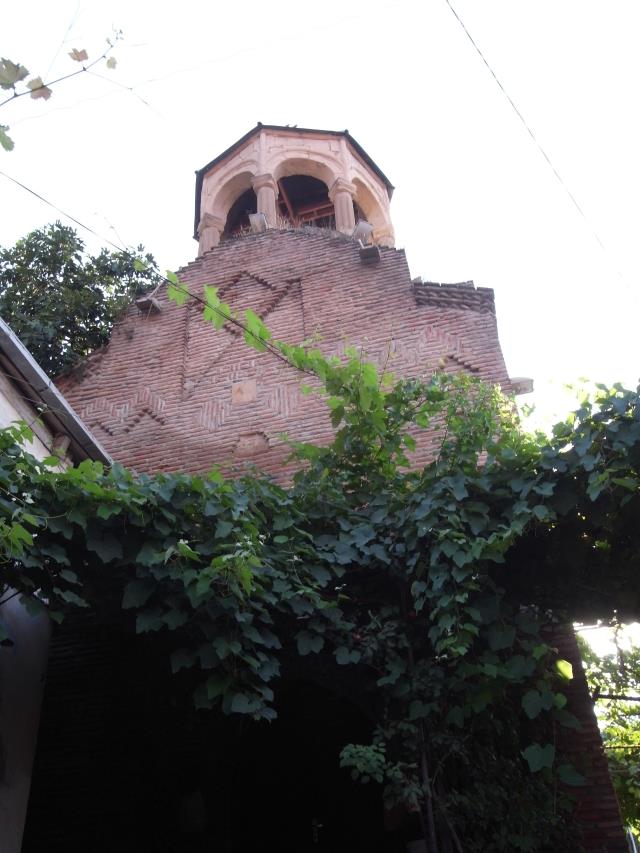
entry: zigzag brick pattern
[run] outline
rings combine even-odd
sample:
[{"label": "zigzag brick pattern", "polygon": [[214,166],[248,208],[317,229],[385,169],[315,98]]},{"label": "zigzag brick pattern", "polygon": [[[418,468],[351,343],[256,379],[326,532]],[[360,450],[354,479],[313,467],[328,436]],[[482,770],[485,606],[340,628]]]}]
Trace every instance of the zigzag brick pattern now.
[{"label": "zigzag brick pattern", "polygon": [[[326,442],[331,434],[325,404],[313,395],[302,397],[299,388],[302,378],[272,355],[247,349],[237,328],[216,331],[204,322],[197,305],[178,308],[160,293],[161,313],[146,315],[132,307],[114,331],[110,344],[58,383],[63,393],[118,461],[139,471],[204,471],[219,463],[226,471],[250,463],[284,481],[291,475],[283,433],[297,440]],[[403,250],[383,249],[379,265],[363,266],[356,242],[330,231],[307,229],[298,231],[272,231],[223,243],[178,272],[180,280],[198,295],[206,283],[219,287],[220,296],[241,311],[250,307],[261,316],[277,338],[296,343],[315,337],[325,353],[342,353],[347,344],[363,348],[366,356],[399,376],[427,376],[444,363],[447,369],[468,371],[510,388],[498,340],[492,290],[464,285],[413,284]],[[255,398],[247,402],[231,396],[235,384],[255,380]],[[433,451],[434,436],[420,435],[415,463],[425,462]]]}]

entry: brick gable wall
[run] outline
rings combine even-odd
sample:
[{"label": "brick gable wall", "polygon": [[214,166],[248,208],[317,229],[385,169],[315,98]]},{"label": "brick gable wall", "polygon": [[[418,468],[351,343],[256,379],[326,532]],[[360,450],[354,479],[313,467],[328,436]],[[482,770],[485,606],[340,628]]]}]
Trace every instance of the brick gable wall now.
[{"label": "brick gable wall", "polygon": [[[250,463],[283,479],[291,472],[284,464],[289,451],[280,436],[283,432],[298,440],[326,441],[331,434],[325,404],[313,396],[303,397],[299,390],[302,377],[271,354],[248,350],[236,328],[215,331],[202,320],[197,304],[178,308],[160,294],[161,313],[146,314],[133,307],[114,331],[110,344],[58,383],[65,396],[118,461],[139,471],[204,471],[219,463],[226,468]],[[332,232],[308,229],[299,231],[271,231],[222,244],[179,271],[179,278],[196,294],[208,283],[217,286],[223,299],[237,309],[253,308],[278,338],[294,344],[317,336],[319,348],[328,353],[341,353],[347,344],[363,347],[367,357],[400,376],[428,375],[443,362],[448,369],[465,370],[508,388],[508,378],[498,340],[492,290],[465,285],[412,284],[404,251],[383,248],[380,264],[369,266],[362,264],[356,243]],[[429,440],[424,436],[416,457],[418,463],[428,458]]]}]

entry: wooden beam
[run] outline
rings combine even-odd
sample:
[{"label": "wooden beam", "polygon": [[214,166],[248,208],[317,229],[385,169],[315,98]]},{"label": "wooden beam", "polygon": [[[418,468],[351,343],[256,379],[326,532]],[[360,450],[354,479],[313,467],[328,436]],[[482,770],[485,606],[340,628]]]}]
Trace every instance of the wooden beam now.
[{"label": "wooden beam", "polygon": [[293,208],[290,201],[283,184],[282,180],[279,180],[278,183],[279,192],[284,200],[291,222],[295,225],[296,217]]},{"label": "wooden beam", "polygon": [[310,213],[321,215],[332,215],[334,212],[334,205],[330,200],[307,204],[299,207],[297,216],[303,216]]}]

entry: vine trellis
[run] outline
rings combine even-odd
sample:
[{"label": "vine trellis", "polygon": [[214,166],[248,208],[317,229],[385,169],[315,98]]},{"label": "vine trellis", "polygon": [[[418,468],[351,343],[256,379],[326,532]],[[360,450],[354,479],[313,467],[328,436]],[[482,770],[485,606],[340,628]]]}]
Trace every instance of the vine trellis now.
[{"label": "vine trellis", "polygon": [[[585,780],[555,745],[557,728],[577,725],[562,690],[572,671],[548,640],[548,625],[583,618],[638,615],[640,601],[638,532],[640,436],[640,403],[637,391],[602,387],[548,437],[523,433],[510,402],[496,389],[467,376],[439,373],[425,380],[393,380],[351,349],[343,359],[324,356],[319,349],[279,343],[252,311],[239,321],[211,288],[205,288],[203,316],[215,326],[241,321],[248,346],[275,352],[310,378],[314,393],[325,394],[336,436],[328,447],[291,446],[301,465],[293,483],[285,487],[257,474],[226,480],[218,470],[196,476],[173,474],[143,475],[89,461],[60,472],[55,456],[39,462],[24,449],[31,430],[21,423],[0,432],[0,538],[4,595],[18,593],[29,610],[46,609],[56,621],[72,608],[131,611],[137,633],[171,633],[170,670],[193,670],[195,706],[246,715],[263,725],[272,718],[282,663],[293,656],[323,655],[327,666],[354,668],[376,711],[376,728],[370,744],[345,744],[339,761],[357,780],[383,786],[385,802],[421,816],[429,851],[562,850],[571,831],[571,787]],[[421,471],[410,467],[415,431],[436,428],[444,435],[438,456]],[[174,279],[168,295],[180,304],[190,296]]]}]

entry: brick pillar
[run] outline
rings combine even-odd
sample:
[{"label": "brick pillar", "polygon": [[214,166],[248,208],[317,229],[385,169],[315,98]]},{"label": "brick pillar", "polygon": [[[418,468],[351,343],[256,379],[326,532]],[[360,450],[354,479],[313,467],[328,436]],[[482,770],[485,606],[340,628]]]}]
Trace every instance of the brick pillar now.
[{"label": "brick pillar", "polygon": [[208,213],[205,213],[202,217],[198,226],[199,246],[199,255],[203,254],[210,249],[218,245],[224,228],[225,223],[222,218]]},{"label": "brick pillar", "polygon": [[556,629],[550,637],[550,644],[558,648],[560,657],[569,661],[573,668],[573,679],[562,689],[568,700],[567,709],[580,721],[580,728],[576,730],[558,726],[558,748],[567,755],[577,769],[587,779],[584,786],[567,788],[568,793],[575,798],[574,817],[581,831],[585,853],[628,853],[629,848],[625,839],[617,798],[613,788],[591,697],[588,688],[574,631],[570,624]]},{"label": "brick pillar", "polygon": [[329,196],[334,205],[336,224],[336,229],[341,232],[347,234],[352,234],[355,227],[355,218],[353,204],[353,199],[355,196],[355,188],[352,183],[341,178],[337,178],[329,190]]},{"label": "brick pillar", "polygon": [[271,174],[262,174],[254,177],[252,184],[257,196],[257,212],[265,215],[269,227],[275,227],[277,219],[277,214],[276,203],[278,192],[277,184],[274,178]]}]

